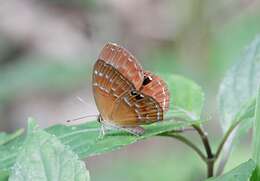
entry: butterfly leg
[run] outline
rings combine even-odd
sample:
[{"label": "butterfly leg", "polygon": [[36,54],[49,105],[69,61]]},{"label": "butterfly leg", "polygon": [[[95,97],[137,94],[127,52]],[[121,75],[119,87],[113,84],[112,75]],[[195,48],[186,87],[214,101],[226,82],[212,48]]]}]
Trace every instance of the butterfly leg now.
[{"label": "butterfly leg", "polygon": [[100,114],[98,117],[98,122],[101,124],[99,136],[100,139],[103,139],[106,133],[105,130],[106,130],[105,126],[103,122],[103,119]]},{"label": "butterfly leg", "polygon": [[108,130],[119,130],[124,131],[136,136],[141,136],[144,132],[144,128],[143,128],[139,126],[121,126],[114,124],[112,124],[108,122],[103,121],[102,117],[100,121],[101,125],[100,133],[99,137],[102,138],[104,137],[106,133],[105,131]]},{"label": "butterfly leg", "polygon": [[144,134],[144,130],[145,132],[144,128],[143,128],[139,126],[133,126],[135,127],[131,126],[124,126],[126,127],[122,127],[121,129],[133,135],[138,136],[142,136],[140,135]]},{"label": "butterfly leg", "polygon": [[105,135],[105,128],[103,124],[101,122],[101,126],[99,136],[100,139],[103,139]]}]

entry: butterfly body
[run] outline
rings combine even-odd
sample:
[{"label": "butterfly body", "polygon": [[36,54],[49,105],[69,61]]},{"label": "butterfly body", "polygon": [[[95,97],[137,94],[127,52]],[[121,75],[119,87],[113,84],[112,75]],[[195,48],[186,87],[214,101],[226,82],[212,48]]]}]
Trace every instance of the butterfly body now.
[{"label": "butterfly body", "polygon": [[135,134],[137,131],[139,135],[143,133],[143,129],[138,126],[155,122],[163,120],[163,113],[169,109],[169,93],[166,84],[158,77],[150,73],[143,70],[135,58],[125,49],[115,44],[108,43],[103,49],[96,63],[95,62],[92,80],[93,92],[96,104],[100,114],[100,121],[102,124],[124,129],[129,132]]}]

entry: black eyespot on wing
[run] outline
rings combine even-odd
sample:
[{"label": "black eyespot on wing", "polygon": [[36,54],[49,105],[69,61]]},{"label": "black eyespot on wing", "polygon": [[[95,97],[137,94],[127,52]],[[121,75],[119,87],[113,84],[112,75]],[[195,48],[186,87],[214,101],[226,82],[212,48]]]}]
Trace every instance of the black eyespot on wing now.
[{"label": "black eyespot on wing", "polygon": [[135,100],[140,100],[144,98],[145,97],[141,94],[137,95],[135,98],[137,99]]},{"label": "black eyespot on wing", "polygon": [[133,90],[130,92],[132,96],[136,96],[137,95],[137,91]]},{"label": "black eyespot on wing", "polygon": [[143,82],[142,86],[143,85],[144,86],[148,84],[152,81],[152,77],[150,76],[145,76]]}]

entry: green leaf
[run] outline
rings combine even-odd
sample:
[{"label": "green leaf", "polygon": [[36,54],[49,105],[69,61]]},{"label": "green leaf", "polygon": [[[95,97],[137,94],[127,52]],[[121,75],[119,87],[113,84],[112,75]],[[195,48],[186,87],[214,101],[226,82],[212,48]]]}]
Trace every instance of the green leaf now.
[{"label": "green leaf", "polygon": [[256,103],[255,120],[254,132],[253,141],[253,158],[256,163],[256,168],[255,170],[252,178],[251,181],[256,181],[260,180],[260,89],[259,87],[258,94]]},{"label": "green leaf", "polygon": [[[100,154],[106,152],[115,150],[120,148],[123,146],[134,143],[140,140],[144,139],[166,132],[174,130],[178,130],[189,125],[194,122],[167,121],[166,121],[145,126],[145,134],[141,136],[134,136],[127,133],[123,131],[116,130],[112,130],[108,132],[103,139],[99,139],[100,129],[100,124],[96,121],[92,122],[89,122],[75,126],[55,125],[51,127],[46,129],[49,134],[54,135],[65,145],[69,145],[72,150],[79,155],[80,158],[86,158],[90,156]],[[0,151],[0,169],[9,169],[13,164],[15,160],[19,150],[21,150],[24,140],[22,136],[2,147],[2,154]]]},{"label": "green leaf", "polygon": [[33,120],[29,120],[27,137],[14,165],[9,178],[10,181],[36,181],[54,180],[67,181],[77,181],[82,180],[89,181],[89,174],[85,167],[84,162],[78,160],[78,156],[70,150],[70,148],[65,146],[54,136],[46,132],[39,129],[36,124]]},{"label": "green leaf", "polygon": [[255,107],[256,103],[255,98],[253,101],[249,101],[249,103],[248,103],[243,106],[242,106],[241,110],[237,115],[235,119],[235,120],[239,121],[240,119],[240,122],[236,130],[235,135],[231,141],[233,142],[233,145],[236,145],[245,134],[246,136],[246,134],[252,126],[254,121]]},{"label": "green leaf", "polygon": [[[69,145],[72,150],[79,155],[81,159],[94,155],[101,154],[105,152],[111,151],[147,138],[158,135],[162,133],[181,129],[188,126],[201,123],[201,121],[196,119],[181,121],[172,120],[170,116],[164,121],[144,126],[145,130],[145,134],[141,136],[134,136],[122,131],[116,130],[112,130],[102,139],[99,138],[100,130],[100,125],[97,121],[89,122],[75,126],[55,125],[45,130],[49,133],[55,135],[60,139],[63,144]],[[193,115],[188,117],[194,118],[194,117],[198,118],[202,108],[204,97],[200,87],[191,81],[179,76],[168,76],[167,81],[172,98],[171,100],[174,106],[169,109],[174,109],[177,107],[184,109],[187,113]],[[0,169],[9,169],[12,165],[16,157],[18,151],[22,145],[24,138],[20,137],[10,143],[0,148]]]},{"label": "green leaf", "polygon": [[254,118],[255,104],[255,98],[257,90],[260,80],[260,37],[256,37],[256,38],[245,51],[241,58],[228,72],[221,84],[218,97],[219,110],[223,132],[225,132],[233,126],[238,122],[240,123],[238,130],[234,131],[225,144],[223,150],[223,155],[222,160],[220,163],[218,173],[222,172],[225,165],[232,150],[232,146],[234,145],[234,139],[238,139],[248,131],[242,129],[248,129],[252,127],[252,119]]},{"label": "green leaf", "polygon": [[3,145],[14,139],[22,134],[24,130],[22,129],[20,129],[15,132],[11,134],[7,134],[3,132],[0,133],[0,145]]},{"label": "green leaf", "polygon": [[141,136],[134,136],[129,134],[124,131],[114,130],[109,131],[107,135],[102,139],[99,138],[100,132],[100,127],[99,123],[95,122],[90,122],[83,125],[74,126],[70,127],[64,126],[60,126],[60,125],[49,128],[48,131],[49,132],[56,135],[64,144],[68,144],[81,158],[85,158],[89,156],[100,154],[106,152],[115,150],[127,145],[131,144],[143,139],[146,139],[152,136],[155,136],[162,133],[170,131],[177,130],[184,128],[191,124],[191,122],[186,122],[172,121],[168,120],[170,121],[166,121],[145,126],[145,133]]},{"label": "green leaf", "polygon": [[255,98],[257,90],[260,80],[260,37],[257,37],[250,45],[246,50],[241,59],[229,70],[221,84],[218,97],[219,109],[221,120],[222,127],[225,132],[234,122],[239,120],[236,119],[238,114],[245,109],[244,105],[249,101]]},{"label": "green leaf", "polygon": [[0,171],[0,181],[7,181],[9,176],[9,172],[7,171]]},{"label": "green leaf", "polygon": [[243,163],[237,167],[228,172],[221,176],[213,178],[208,179],[205,181],[248,181],[250,178],[254,169],[255,169],[255,164],[253,160],[246,161],[248,162]]},{"label": "green leaf", "polygon": [[[168,86],[170,93],[170,109],[174,111],[174,115],[178,110],[182,111],[189,116],[190,119],[195,120],[199,120],[201,115],[202,110],[204,103],[204,94],[200,86],[188,79],[178,75],[161,75],[166,82]],[[171,110],[168,115],[172,114]]]}]

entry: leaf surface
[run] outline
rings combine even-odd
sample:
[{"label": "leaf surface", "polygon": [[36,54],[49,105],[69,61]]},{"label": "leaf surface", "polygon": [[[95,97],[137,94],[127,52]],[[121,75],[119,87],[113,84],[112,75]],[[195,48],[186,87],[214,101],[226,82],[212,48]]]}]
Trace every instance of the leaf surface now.
[{"label": "leaf surface", "polygon": [[[178,111],[187,118],[191,120],[199,120],[200,118],[204,103],[204,93],[201,88],[200,86],[199,86],[195,83],[193,81],[181,76],[177,75],[162,75],[163,78],[166,82],[168,86],[170,93],[170,109],[176,114]],[[171,110],[168,115],[172,114]]]},{"label": "leaf surface", "polygon": [[17,159],[12,169],[9,179],[11,181],[53,181],[57,180],[62,181],[89,181],[89,174],[85,167],[85,163],[79,160],[77,155],[71,151],[69,147],[64,145],[54,136],[44,131],[39,129],[35,122],[29,118],[28,133],[26,139],[22,148],[18,155]]},{"label": "leaf surface", "polygon": [[254,169],[255,169],[255,164],[253,160],[248,160],[250,161],[245,162],[228,172],[221,176],[213,178],[208,179],[205,181],[248,181],[250,178]]},{"label": "leaf surface", "polygon": [[257,91],[258,86],[260,82],[260,37],[258,36],[249,46],[242,55],[239,61],[237,61],[227,73],[225,77],[220,86],[218,97],[218,103],[220,118],[222,129],[224,133],[233,126],[238,123],[240,124],[238,129],[234,131],[225,144],[223,150],[222,159],[218,170],[218,174],[222,172],[225,164],[226,163],[234,145],[238,142],[238,138],[242,137],[252,126],[253,121],[254,117],[255,107],[255,99]]},{"label": "leaf surface", "polygon": [[257,100],[256,98],[255,121],[254,128],[253,145],[253,158],[256,163],[256,168],[255,170],[252,178],[251,181],[256,181],[260,180],[260,89],[259,87],[258,93]]},{"label": "leaf surface", "polygon": [[[238,115],[248,108],[244,106],[250,101],[253,101],[256,95],[257,90],[260,80],[260,37],[257,37],[250,45],[246,50],[239,61],[235,63],[233,67],[228,71],[225,77],[220,86],[218,98],[219,107],[219,111],[221,119],[221,124],[224,132],[231,126],[233,122],[238,121]],[[250,114],[247,118],[251,117],[255,114]]]},{"label": "leaf surface", "polygon": [[0,145],[3,145],[14,139],[19,136],[23,133],[23,129],[20,129],[15,132],[11,134],[3,133],[5,132],[0,132]]}]

